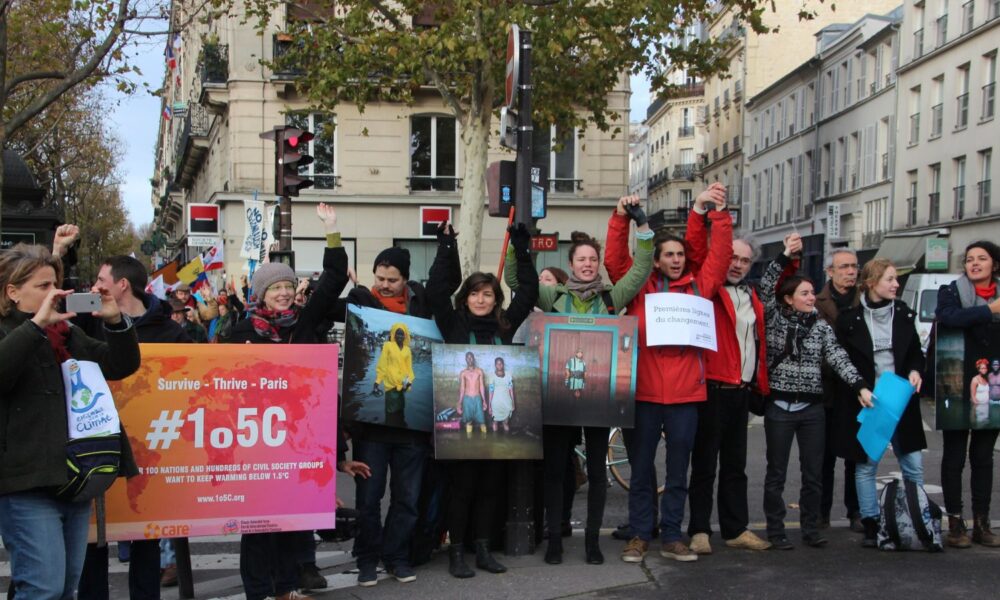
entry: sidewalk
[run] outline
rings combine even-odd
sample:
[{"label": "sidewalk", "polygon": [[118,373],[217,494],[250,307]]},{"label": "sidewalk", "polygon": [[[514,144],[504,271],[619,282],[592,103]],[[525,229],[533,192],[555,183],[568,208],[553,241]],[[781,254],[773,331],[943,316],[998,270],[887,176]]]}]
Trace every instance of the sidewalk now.
[{"label": "sidewalk", "polygon": [[[623,544],[605,535],[600,539],[606,562],[602,565],[585,564],[582,531],[569,538],[564,538],[564,562],[560,565],[548,565],[543,562],[544,545],[531,556],[509,557],[499,553],[494,556],[509,569],[507,573],[496,575],[476,569],[477,575],[470,579],[457,579],[449,576],[447,552],[438,552],[430,563],[417,568],[418,581],[404,584],[382,575],[377,585],[369,588],[354,587],[324,592],[312,592],[313,597],[325,599],[354,598],[365,600],[411,600],[415,598],[454,598],[543,600],[577,595],[648,583],[650,579],[641,565],[623,563],[618,556]],[[470,566],[474,566],[474,555],[466,553],[466,559]]]}]

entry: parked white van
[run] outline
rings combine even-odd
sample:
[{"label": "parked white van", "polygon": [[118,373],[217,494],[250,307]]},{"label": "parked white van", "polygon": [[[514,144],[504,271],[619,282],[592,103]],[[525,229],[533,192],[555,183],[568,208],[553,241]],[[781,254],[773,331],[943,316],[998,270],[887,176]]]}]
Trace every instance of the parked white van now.
[{"label": "parked white van", "polygon": [[916,324],[922,347],[926,354],[932,325],[935,318],[939,288],[957,279],[959,275],[947,273],[912,273],[908,278],[900,298],[909,306],[917,312],[917,319]]}]

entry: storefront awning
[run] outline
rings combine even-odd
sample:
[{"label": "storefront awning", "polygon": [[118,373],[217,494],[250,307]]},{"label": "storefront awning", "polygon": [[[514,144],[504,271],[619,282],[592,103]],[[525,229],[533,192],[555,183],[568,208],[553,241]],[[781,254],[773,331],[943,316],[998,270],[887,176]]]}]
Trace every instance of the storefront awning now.
[{"label": "storefront awning", "polygon": [[938,232],[934,231],[923,235],[914,235],[885,238],[874,258],[886,258],[893,262],[900,276],[913,271],[924,256],[926,249],[926,240],[938,237]]}]

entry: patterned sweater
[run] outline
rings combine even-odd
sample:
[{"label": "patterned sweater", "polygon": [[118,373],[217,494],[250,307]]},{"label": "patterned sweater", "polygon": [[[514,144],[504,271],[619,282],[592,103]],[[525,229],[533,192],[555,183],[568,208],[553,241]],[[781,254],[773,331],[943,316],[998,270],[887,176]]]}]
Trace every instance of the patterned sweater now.
[{"label": "patterned sweater", "polygon": [[[764,304],[766,327],[768,374],[773,397],[779,400],[805,402],[821,402],[823,395],[821,368],[824,362],[856,392],[860,393],[865,384],[846,352],[839,344],[830,325],[821,318],[798,319],[779,306],[776,296],[776,287],[783,270],[791,260],[783,254],[779,254],[777,258],[768,265],[761,280],[760,297]],[[785,349],[791,346],[795,346],[794,352]],[[798,331],[805,326],[807,331]]]}]

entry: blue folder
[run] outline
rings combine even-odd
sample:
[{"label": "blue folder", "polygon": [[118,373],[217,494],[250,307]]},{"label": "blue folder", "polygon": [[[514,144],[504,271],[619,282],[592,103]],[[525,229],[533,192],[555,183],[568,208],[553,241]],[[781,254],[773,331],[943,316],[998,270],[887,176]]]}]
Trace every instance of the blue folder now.
[{"label": "blue folder", "polygon": [[857,437],[861,445],[872,461],[877,462],[885,451],[895,431],[897,425],[909,401],[915,390],[908,380],[888,371],[880,376],[873,391],[873,408],[863,408],[859,413],[857,419],[861,424]]}]

